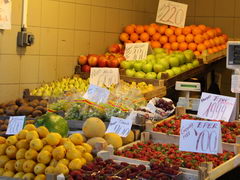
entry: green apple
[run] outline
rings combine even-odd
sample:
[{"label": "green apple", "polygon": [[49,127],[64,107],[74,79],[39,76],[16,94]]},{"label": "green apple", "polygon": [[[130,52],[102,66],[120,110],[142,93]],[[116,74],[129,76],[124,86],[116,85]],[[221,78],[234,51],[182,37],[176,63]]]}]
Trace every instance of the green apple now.
[{"label": "green apple", "polygon": [[178,57],[179,61],[179,63],[180,65],[185,64],[186,60],[186,58],[184,54],[182,53],[178,53],[174,56]]},{"label": "green apple", "polygon": [[161,48],[154,48],[153,51],[156,55],[157,54],[165,52],[165,49]]},{"label": "green apple", "polygon": [[129,61],[122,61],[120,65],[121,65],[121,68],[128,69],[132,68],[132,65],[133,63]]},{"label": "green apple", "polygon": [[154,64],[153,67],[154,72],[158,73],[161,72],[165,71],[165,67],[161,64]]},{"label": "green apple", "polygon": [[157,75],[157,79],[161,79],[162,76],[162,72],[159,72]]},{"label": "green apple", "polygon": [[172,56],[170,57],[169,58],[169,62],[171,67],[178,67],[179,65],[179,59],[177,57],[173,56]]},{"label": "green apple", "polygon": [[173,67],[171,70],[177,75],[182,73],[182,71],[180,67]]},{"label": "green apple", "polygon": [[133,64],[133,69],[134,67],[135,71],[141,71],[143,63],[142,65],[142,62],[138,61]]},{"label": "green apple", "polygon": [[142,71],[146,73],[151,72],[152,72],[152,69],[153,67],[151,63],[145,63],[147,64],[143,64],[142,67]]},{"label": "green apple", "polygon": [[146,75],[144,72],[140,71],[138,73],[137,71],[134,75],[134,77],[141,78],[145,78],[145,74]]},{"label": "green apple", "polygon": [[194,68],[192,63],[187,63],[188,68],[190,69]]},{"label": "green apple", "polygon": [[145,77],[147,79],[156,79],[157,75],[155,72],[148,72]]},{"label": "green apple", "polygon": [[165,57],[166,56],[168,55],[165,53],[158,53],[160,54],[156,54],[155,57],[156,59]]},{"label": "green apple", "polygon": [[185,64],[180,67],[183,73],[184,72],[188,70],[188,68],[186,64]]},{"label": "green apple", "polygon": [[193,51],[191,50],[186,50],[183,52],[186,58],[186,63],[189,63],[193,61],[194,55]]},{"label": "green apple", "polygon": [[170,78],[174,76],[175,76],[174,70],[173,72],[171,69],[169,69],[164,72],[168,73],[169,77]]},{"label": "green apple", "polygon": [[147,60],[155,60],[155,56],[153,54],[149,54],[148,56],[147,54]]},{"label": "green apple", "polygon": [[157,63],[163,65],[165,69],[169,69],[169,62],[167,58],[161,58],[163,59],[159,59],[158,58]]},{"label": "green apple", "polygon": [[194,59],[192,63],[193,67],[195,67],[199,66],[199,62],[196,58],[195,61]]},{"label": "green apple", "polygon": [[126,75],[129,77],[133,77],[136,72],[134,69],[127,69],[126,71]]}]

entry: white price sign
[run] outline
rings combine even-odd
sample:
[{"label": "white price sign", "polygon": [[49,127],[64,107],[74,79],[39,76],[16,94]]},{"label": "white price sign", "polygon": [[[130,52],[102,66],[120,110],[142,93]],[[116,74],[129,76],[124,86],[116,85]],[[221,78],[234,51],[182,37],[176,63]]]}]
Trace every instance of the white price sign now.
[{"label": "white price sign", "polygon": [[122,137],[126,137],[130,133],[132,125],[132,119],[128,118],[124,119],[116,117],[111,117],[111,119],[107,129],[106,133],[115,133]]},{"label": "white price sign", "polygon": [[150,49],[149,43],[126,43],[124,54],[124,56],[126,59],[127,60],[142,60],[146,58],[149,51],[150,51],[149,47]]},{"label": "white price sign", "polygon": [[11,29],[11,12],[12,4],[11,0],[0,0],[0,29]]},{"label": "white price sign", "polygon": [[118,68],[91,68],[90,77],[90,84],[92,84],[97,86],[101,86],[106,85],[108,87],[109,87],[114,84],[118,84],[120,79],[119,70]]},{"label": "white price sign", "polygon": [[171,1],[163,0],[159,0],[158,10],[157,13],[156,22],[161,23],[178,27],[184,27],[186,18],[187,11],[188,5]]},{"label": "white price sign", "polygon": [[182,151],[188,151],[193,152],[204,153],[213,154],[222,153],[221,127],[221,123],[216,121],[208,121],[188,120],[181,120],[180,139],[179,146],[179,150]]},{"label": "white price sign", "polygon": [[206,93],[202,93],[202,95],[200,101],[198,112],[197,116],[203,118],[214,120],[219,120],[230,121],[234,120],[235,116],[236,104],[236,98],[232,97],[218,95],[214,94]]},{"label": "white price sign", "polygon": [[17,134],[23,129],[25,121],[25,116],[11,116],[9,120],[8,127],[6,133],[8,135],[13,135]]},{"label": "white price sign", "polygon": [[86,93],[85,93],[83,97],[84,97],[84,98],[97,103],[106,103],[108,100],[109,94],[110,96],[110,91],[108,89],[104,88],[102,88],[98,86],[91,84],[90,84],[88,89]]},{"label": "white price sign", "polygon": [[231,92],[236,93],[240,93],[240,75],[232,75],[231,82]]}]

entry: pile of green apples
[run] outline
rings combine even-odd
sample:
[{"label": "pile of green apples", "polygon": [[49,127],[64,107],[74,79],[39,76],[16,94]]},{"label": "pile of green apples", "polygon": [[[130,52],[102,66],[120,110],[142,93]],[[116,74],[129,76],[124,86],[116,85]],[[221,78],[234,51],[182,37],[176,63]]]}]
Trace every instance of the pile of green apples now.
[{"label": "pile of green apples", "polygon": [[183,51],[184,52],[177,51],[173,52],[170,54],[167,53],[165,49],[159,48],[154,48],[153,50],[153,54],[151,54],[147,55],[146,59],[142,60],[132,60],[122,61],[121,64],[121,68],[124,68],[127,76],[132,77],[142,78],[153,79],[163,79],[165,74],[167,79],[177,75],[196,67],[199,66],[199,62],[195,57],[193,51],[189,50]]}]

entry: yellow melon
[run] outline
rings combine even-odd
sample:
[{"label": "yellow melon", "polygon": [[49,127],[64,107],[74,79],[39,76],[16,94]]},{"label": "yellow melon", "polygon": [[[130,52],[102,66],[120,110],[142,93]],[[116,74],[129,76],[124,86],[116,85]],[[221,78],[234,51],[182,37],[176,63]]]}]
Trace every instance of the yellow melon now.
[{"label": "yellow melon", "polygon": [[101,119],[94,117],[90,117],[92,118],[88,118],[84,123],[82,129],[85,136],[89,138],[96,137],[103,137],[105,133],[106,129],[106,127],[102,120]]}]

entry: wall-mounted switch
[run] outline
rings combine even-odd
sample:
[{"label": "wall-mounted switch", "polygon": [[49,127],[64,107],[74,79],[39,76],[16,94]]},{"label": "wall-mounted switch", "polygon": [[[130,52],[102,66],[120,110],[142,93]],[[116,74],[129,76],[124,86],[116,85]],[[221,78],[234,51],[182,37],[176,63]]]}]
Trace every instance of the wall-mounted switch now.
[{"label": "wall-mounted switch", "polygon": [[30,33],[25,31],[20,31],[22,32],[18,32],[17,39],[17,44],[19,47],[23,47],[30,46],[34,43],[34,35]]}]

